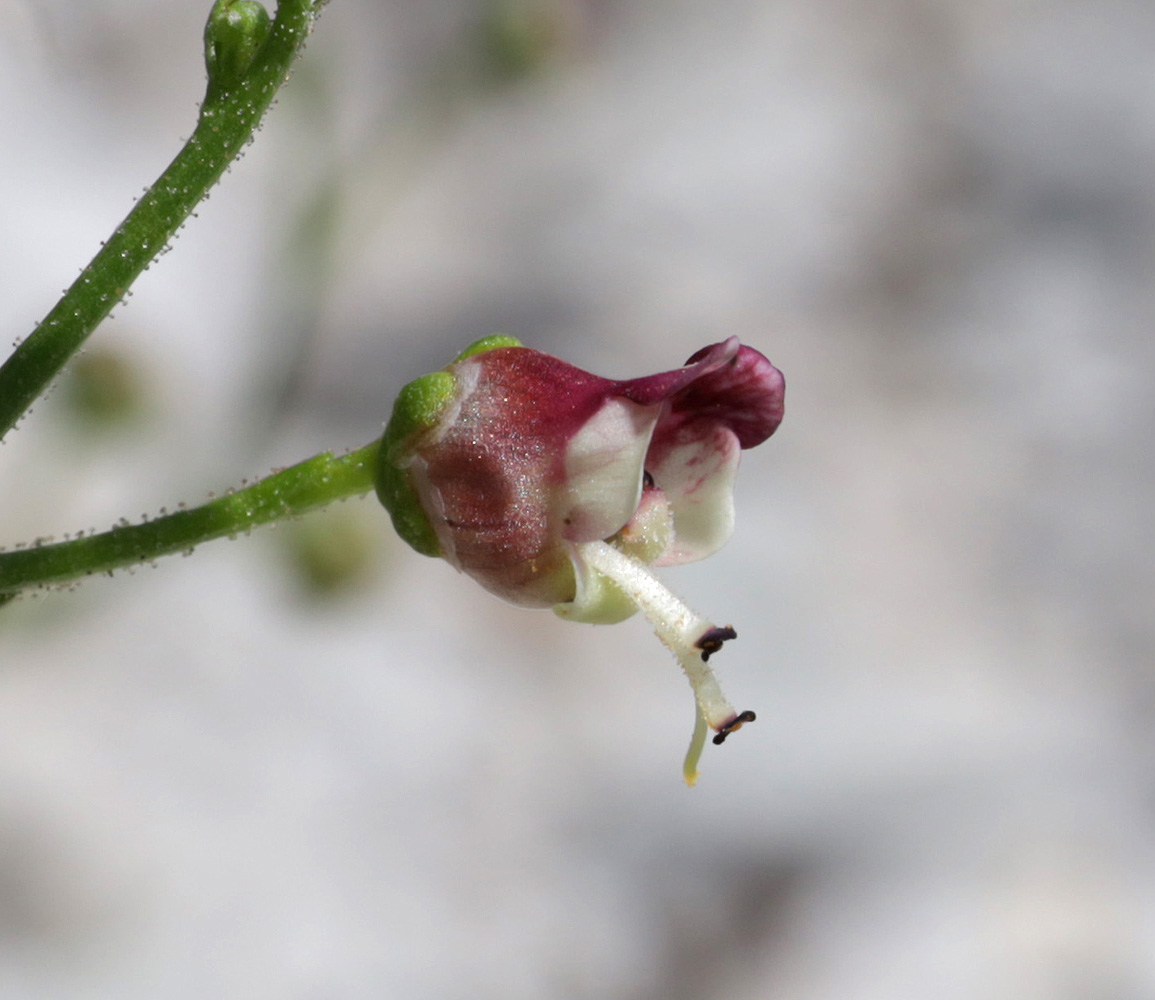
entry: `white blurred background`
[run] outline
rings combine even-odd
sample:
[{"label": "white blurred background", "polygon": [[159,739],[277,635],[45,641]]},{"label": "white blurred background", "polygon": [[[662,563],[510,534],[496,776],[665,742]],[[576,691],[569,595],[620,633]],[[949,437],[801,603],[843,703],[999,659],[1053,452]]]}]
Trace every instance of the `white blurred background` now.
[{"label": "white blurred background", "polygon": [[[706,758],[697,789],[679,781],[693,705],[683,677],[640,620],[601,630],[503,606],[445,565],[408,552],[372,499],[75,589],[22,599],[0,611],[0,998],[456,998],[1142,1000],[1155,996],[1155,680],[1151,533],[1155,242],[1155,7],[1144,0],[717,0],[331,0],[299,67],[252,147],[53,391],[0,449],[0,544],[134,520],[324,450],[363,445],[379,433],[397,389],[483,335],[504,331],[606,376],[627,377],[678,366],[694,349],[736,332],[787,373],[787,417],[777,437],[744,458],[736,538],[710,562],[668,572],[670,586],[742,636],[719,661],[731,696],[760,720]],[[6,345],[29,331],[191,131],[204,82],[199,39],[209,0],[0,0],[0,312]]]}]

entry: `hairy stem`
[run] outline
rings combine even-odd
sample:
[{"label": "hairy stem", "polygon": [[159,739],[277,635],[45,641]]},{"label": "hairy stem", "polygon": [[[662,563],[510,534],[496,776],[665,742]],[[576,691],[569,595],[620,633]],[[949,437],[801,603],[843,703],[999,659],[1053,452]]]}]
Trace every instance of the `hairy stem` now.
[{"label": "hairy stem", "polygon": [[0,554],[0,605],[10,594],[34,586],[63,582],[151,561],[161,556],[186,551],[205,541],[248,531],[259,525],[304,514],[340,499],[369,492],[374,488],[374,470],[377,460],[379,441],[338,458],[327,452],[277,472],[245,488],[193,508],[172,513],[141,524],[116,527],[107,532]]},{"label": "hairy stem", "polygon": [[279,87],[283,84],[323,0],[279,0],[275,21],[261,25],[252,15],[258,4],[216,0],[205,35],[209,81],[197,126],[186,144],[54,307],[0,368],[0,439],[13,427],[105,316],[123,298],[138,275],[167,246],[171,238],[250,139]]}]

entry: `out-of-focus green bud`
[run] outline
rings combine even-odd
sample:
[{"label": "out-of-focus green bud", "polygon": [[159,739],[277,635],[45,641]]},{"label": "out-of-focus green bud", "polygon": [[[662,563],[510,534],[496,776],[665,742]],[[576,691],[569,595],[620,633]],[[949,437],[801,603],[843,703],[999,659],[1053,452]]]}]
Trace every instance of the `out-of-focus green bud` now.
[{"label": "out-of-focus green bud", "polygon": [[271,32],[271,20],[264,6],[255,0],[217,0],[206,24],[204,37],[206,66],[211,88],[227,88],[238,82],[247,72]]},{"label": "out-of-focus green bud", "polygon": [[563,5],[553,0],[488,0],[483,23],[483,43],[488,69],[500,81],[512,81],[526,77],[546,64],[565,41],[567,24]]},{"label": "out-of-focus green bud", "polygon": [[354,591],[376,572],[380,564],[380,555],[375,544],[376,534],[371,529],[368,519],[355,508],[340,505],[286,526],[278,533],[278,537],[302,587],[312,598],[323,599],[334,598]]},{"label": "out-of-focus green bud", "polygon": [[144,405],[145,395],[141,373],[129,357],[122,352],[105,347],[95,347],[87,350],[74,360],[63,382],[63,395],[72,416],[86,428],[103,428],[130,423],[139,416]]}]

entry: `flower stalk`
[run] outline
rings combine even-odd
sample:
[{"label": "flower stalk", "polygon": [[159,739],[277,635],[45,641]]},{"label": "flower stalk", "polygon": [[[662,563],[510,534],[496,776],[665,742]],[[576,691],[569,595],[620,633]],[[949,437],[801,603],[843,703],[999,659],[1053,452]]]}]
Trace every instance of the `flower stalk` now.
[{"label": "flower stalk", "polygon": [[0,604],[6,596],[31,587],[62,583],[147,562],[166,555],[188,551],[205,541],[248,532],[260,525],[305,514],[338,500],[372,491],[380,442],[375,443],[338,457],[326,452],[274,473],[242,489],[211,500],[197,507],[179,510],[139,524],[118,526],[102,533],[0,553]]}]

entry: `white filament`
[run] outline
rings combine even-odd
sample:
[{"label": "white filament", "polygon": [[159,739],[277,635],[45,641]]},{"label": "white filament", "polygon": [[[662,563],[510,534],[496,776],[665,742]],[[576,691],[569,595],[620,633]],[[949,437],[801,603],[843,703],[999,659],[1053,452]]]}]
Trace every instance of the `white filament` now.
[{"label": "white filament", "polygon": [[737,714],[723,694],[715,673],[703,658],[703,650],[696,644],[715,627],[713,623],[690,609],[659,580],[645,564],[604,542],[596,541],[575,545],[578,557],[589,567],[612,580],[640,609],[661,641],[675,654],[692,687],[701,713],[708,725],[716,731],[721,731]]}]

